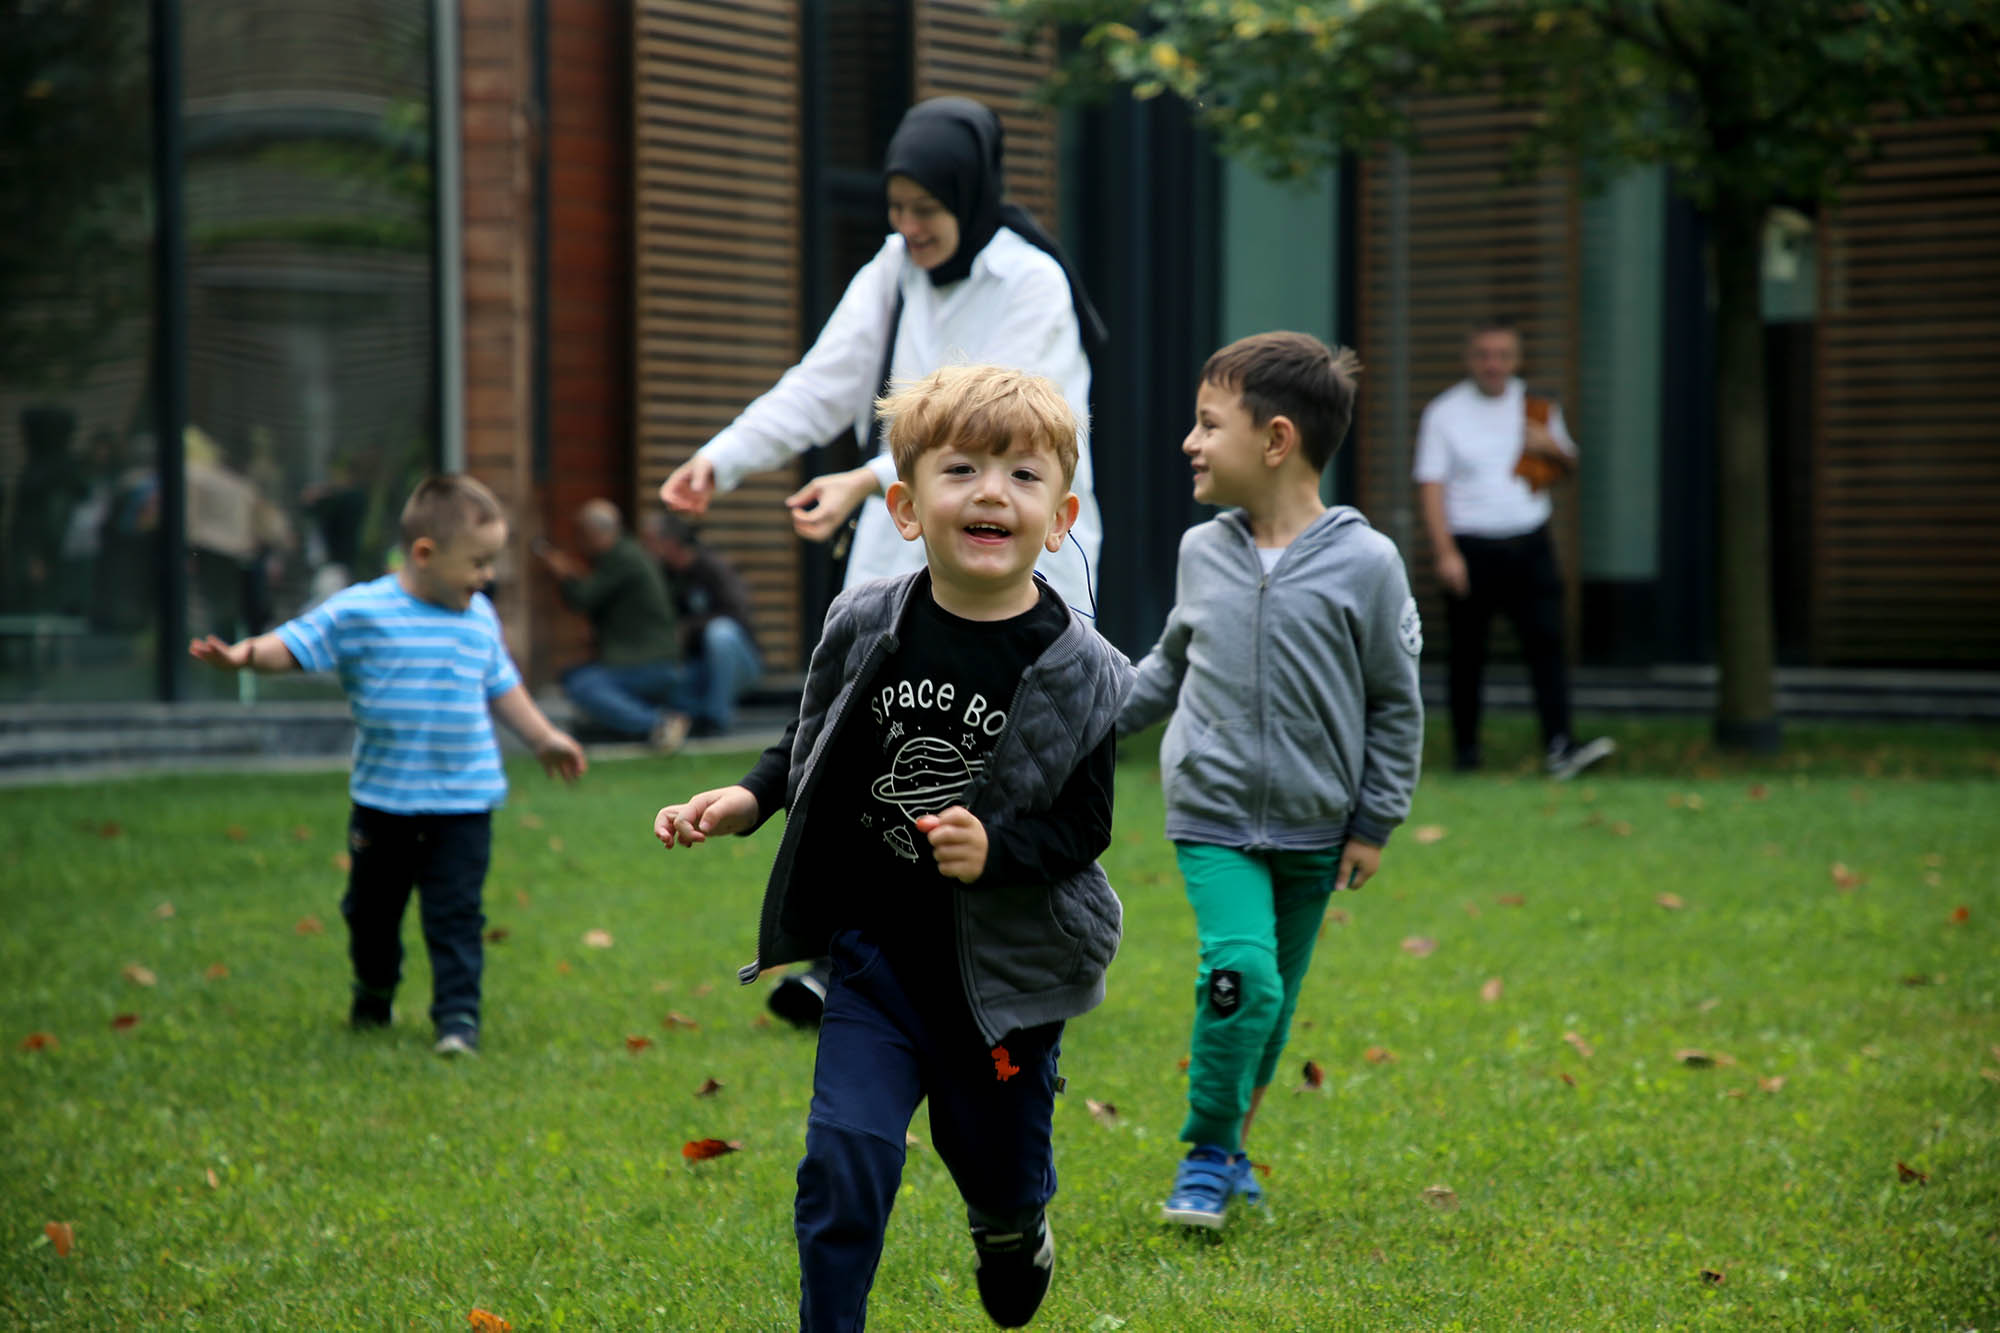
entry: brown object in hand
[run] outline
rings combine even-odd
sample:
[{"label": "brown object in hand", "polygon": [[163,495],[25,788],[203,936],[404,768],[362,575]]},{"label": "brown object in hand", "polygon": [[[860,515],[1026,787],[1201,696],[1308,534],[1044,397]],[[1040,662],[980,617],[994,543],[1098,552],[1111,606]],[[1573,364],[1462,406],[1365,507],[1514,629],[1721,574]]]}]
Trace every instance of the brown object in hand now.
[{"label": "brown object in hand", "polygon": [[[1574,469],[1574,462],[1565,457],[1554,457],[1530,451],[1525,447],[1514,468],[1514,474],[1526,481],[1533,491],[1540,492],[1567,478]],[[1549,423],[1554,401],[1546,397],[1529,394],[1524,397],[1524,414],[1527,421],[1546,428]]]}]

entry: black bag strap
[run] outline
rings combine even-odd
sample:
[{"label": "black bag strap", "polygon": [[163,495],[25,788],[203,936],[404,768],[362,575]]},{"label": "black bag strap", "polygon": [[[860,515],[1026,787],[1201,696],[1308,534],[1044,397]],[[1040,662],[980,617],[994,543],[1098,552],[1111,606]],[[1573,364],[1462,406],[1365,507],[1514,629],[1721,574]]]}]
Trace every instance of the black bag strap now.
[{"label": "black bag strap", "polygon": [[[883,447],[880,416],[875,407],[876,401],[887,395],[891,387],[891,374],[897,338],[905,302],[899,274],[893,309],[882,354],[876,392],[871,399],[868,432],[869,449],[862,456],[864,463],[873,458]],[[836,561],[845,557],[851,545],[853,535],[857,528],[863,506],[858,508],[848,519],[833,544],[831,558]]]}]

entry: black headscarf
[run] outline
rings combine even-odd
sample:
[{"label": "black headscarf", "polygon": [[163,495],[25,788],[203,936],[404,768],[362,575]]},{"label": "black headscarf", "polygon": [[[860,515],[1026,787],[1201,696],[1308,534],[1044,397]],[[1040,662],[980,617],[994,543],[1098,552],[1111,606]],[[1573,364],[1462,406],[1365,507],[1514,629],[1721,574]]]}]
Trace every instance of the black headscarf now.
[{"label": "black headscarf", "polygon": [[884,166],[884,188],[890,176],[907,176],[954,214],[959,228],[959,245],[952,255],[928,272],[938,286],[968,277],[973,261],[1003,224],[1055,259],[1067,279],[1084,349],[1092,354],[1108,340],[1105,326],[1059,245],[1024,207],[1003,201],[1002,124],[993,110],[971,99],[945,96],[920,103],[906,112],[890,141]]}]

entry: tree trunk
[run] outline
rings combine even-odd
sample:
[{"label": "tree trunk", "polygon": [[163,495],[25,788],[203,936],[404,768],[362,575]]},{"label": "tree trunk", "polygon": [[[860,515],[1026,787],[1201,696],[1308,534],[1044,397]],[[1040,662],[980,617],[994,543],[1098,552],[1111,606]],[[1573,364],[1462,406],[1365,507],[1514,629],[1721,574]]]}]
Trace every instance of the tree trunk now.
[{"label": "tree trunk", "polygon": [[1781,732],[1774,705],[1774,606],[1771,581],[1770,489],[1763,326],[1760,298],[1763,200],[1724,195],[1711,214],[1715,279],[1718,293],[1716,320],[1718,539],[1718,707],[1715,736],[1725,747],[1772,753],[1779,748]]}]

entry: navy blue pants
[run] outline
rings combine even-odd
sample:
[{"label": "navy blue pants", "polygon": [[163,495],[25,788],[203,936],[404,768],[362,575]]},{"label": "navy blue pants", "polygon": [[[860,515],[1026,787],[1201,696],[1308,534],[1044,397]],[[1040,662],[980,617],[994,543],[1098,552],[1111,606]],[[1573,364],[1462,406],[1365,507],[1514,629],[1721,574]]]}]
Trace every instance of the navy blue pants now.
[{"label": "navy blue pants", "polygon": [[801,1265],[801,1333],[860,1330],[903,1167],[908,1128],[920,1100],[930,1099],[931,1143],[967,1203],[969,1222],[1007,1232],[1029,1227],[1056,1191],[1051,1129],[1062,1023],[1009,1032],[996,1047],[982,1037],[961,997],[911,996],[880,951],[857,931],[834,936],[830,979],[820,1030],[805,1154],[799,1168],[794,1220]]},{"label": "navy blue pants", "polygon": [[433,975],[432,1021],[440,1028],[477,1027],[480,1010],[484,923],[482,892],[490,858],[491,813],[397,815],[358,805],[352,807],[349,832],[350,871],[341,909],[349,930],[349,949],[357,990],[387,1000],[401,981],[403,954],[401,923],[412,889],[418,892],[422,927]]}]

